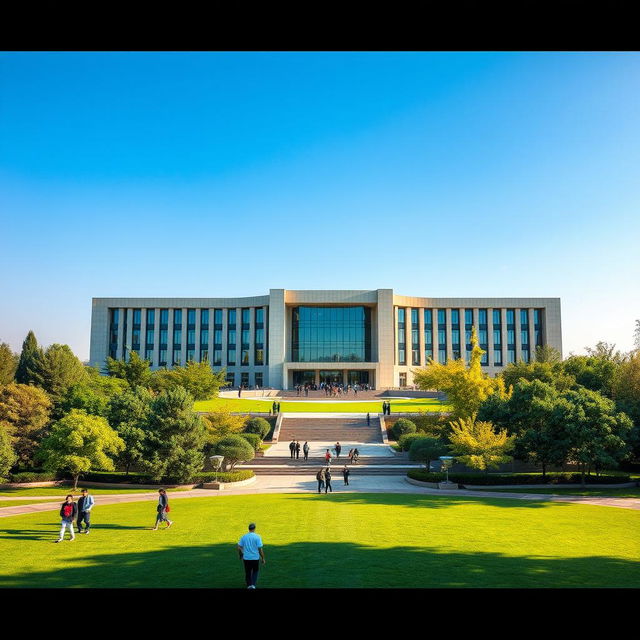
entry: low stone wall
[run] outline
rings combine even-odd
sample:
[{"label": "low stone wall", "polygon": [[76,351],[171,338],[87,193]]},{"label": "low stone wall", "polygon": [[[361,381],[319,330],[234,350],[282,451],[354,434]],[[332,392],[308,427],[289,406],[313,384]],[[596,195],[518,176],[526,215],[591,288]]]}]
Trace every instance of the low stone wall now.
[{"label": "low stone wall", "polygon": [[202,486],[203,489],[211,489],[218,490],[229,489],[249,485],[257,481],[257,477],[255,476],[246,480],[234,482],[219,482],[203,483]]}]

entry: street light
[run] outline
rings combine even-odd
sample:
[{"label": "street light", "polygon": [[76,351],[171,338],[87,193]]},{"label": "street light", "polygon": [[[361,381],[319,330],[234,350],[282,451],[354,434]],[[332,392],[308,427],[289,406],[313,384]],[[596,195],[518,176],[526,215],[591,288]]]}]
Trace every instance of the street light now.
[{"label": "street light", "polygon": [[439,458],[442,462],[446,473],[446,481],[444,481],[448,484],[449,483],[448,476],[448,470],[451,465],[454,458],[453,456],[442,456]]},{"label": "street light", "polygon": [[215,480],[217,483],[217,474],[221,466],[224,459],[224,456],[220,455],[213,455],[215,456],[210,456],[210,460],[215,472]]}]

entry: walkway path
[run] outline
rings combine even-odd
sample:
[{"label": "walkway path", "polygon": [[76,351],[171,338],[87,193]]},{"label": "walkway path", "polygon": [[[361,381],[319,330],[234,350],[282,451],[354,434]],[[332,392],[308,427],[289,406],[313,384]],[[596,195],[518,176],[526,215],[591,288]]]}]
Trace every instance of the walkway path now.
[{"label": "walkway path", "polygon": [[[351,474],[351,485],[344,487],[341,474],[334,474],[333,486],[335,493],[394,493],[459,497],[501,499],[506,498],[527,501],[565,502],[640,510],[640,499],[632,498],[598,497],[540,494],[531,494],[470,490],[442,490],[419,487],[408,483],[403,476],[361,476],[356,473]],[[220,491],[199,489],[170,493],[171,500],[184,498],[205,497],[223,497],[227,495],[245,495],[263,493],[312,493],[317,491],[317,481],[308,475],[301,476],[289,475],[259,475],[254,484]],[[54,502],[0,508],[0,517],[47,511],[58,510],[63,498],[59,496],[34,496],[33,501],[50,499]],[[157,490],[147,493],[95,496],[98,505],[157,500]],[[24,496],[9,497],[1,496],[3,501],[29,499]]]}]

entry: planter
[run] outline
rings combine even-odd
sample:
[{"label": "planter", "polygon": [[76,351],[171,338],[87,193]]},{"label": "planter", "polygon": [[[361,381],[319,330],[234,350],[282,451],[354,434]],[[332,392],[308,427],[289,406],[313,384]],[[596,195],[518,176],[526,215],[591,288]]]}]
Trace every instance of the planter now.
[{"label": "planter", "polygon": [[246,480],[234,482],[211,482],[202,484],[202,488],[205,489],[221,490],[234,488],[244,486],[251,484],[255,482],[257,478],[255,476]]},{"label": "planter", "polygon": [[456,490],[458,489],[458,485],[457,483],[447,482],[441,482],[437,484],[438,489],[447,490]]}]

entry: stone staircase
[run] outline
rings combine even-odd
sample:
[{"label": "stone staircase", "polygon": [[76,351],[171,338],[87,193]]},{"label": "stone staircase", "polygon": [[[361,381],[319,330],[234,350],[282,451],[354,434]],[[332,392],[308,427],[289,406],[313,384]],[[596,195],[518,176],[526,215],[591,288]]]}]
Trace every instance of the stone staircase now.
[{"label": "stone staircase", "polygon": [[[406,475],[408,468],[419,467],[405,456],[400,456],[396,458],[368,457],[360,457],[358,463],[350,464],[346,455],[342,455],[339,459],[334,459],[331,465],[332,474],[336,477],[342,478],[342,469],[346,463],[353,475]],[[318,457],[312,458],[305,462],[301,453],[300,459],[294,461],[289,457],[269,457],[257,458],[236,468],[251,469],[258,475],[284,475],[307,474],[313,478],[320,468],[326,466],[324,460]]]},{"label": "stone staircase", "polygon": [[313,442],[354,442],[366,444],[373,443],[383,443],[377,414],[372,414],[371,419],[371,425],[367,426],[366,419],[354,418],[283,418],[278,442],[289,442],[294,438],[302,443],[306,441]]}]

